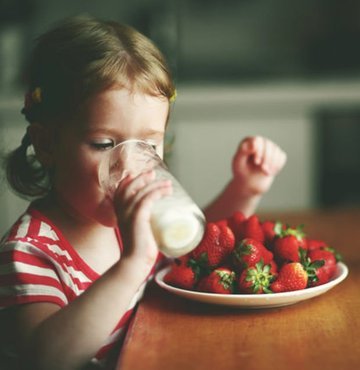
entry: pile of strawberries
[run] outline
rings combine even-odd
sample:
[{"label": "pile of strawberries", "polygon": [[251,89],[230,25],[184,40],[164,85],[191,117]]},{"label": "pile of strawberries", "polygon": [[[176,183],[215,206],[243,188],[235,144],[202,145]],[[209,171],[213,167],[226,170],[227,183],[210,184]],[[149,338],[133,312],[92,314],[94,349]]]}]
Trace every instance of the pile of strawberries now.
[{"label": "pile of strawberries", "polygon": [[206,230],[203,238],[199,245],[190,253],[174,260],[169,271],[163,278],[166,283],[183,289],[222,294],[251,294],[274,293],[299,290],[327,283],[334,275],[336,271],[336,264],[341,258],[337,252],[323,241],[308,238],[304,233],[303,226],[291,227],[282,223],[267,220],[262,222],[256,214],[247,218],[240,212],[235,212],[231,217],[217,222],[210,222],[206,224]]}]

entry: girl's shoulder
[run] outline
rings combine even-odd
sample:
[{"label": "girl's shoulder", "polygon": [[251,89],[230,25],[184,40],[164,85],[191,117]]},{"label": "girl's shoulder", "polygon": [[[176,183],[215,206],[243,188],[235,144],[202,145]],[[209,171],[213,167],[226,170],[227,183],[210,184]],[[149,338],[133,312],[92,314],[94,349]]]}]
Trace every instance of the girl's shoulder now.
[{"label": "girl's shoulder", "polygon": [[[14,224],[0,245],[0,309],[20,304],[35,302],[50,302],[62,306],[66,305],[83,287],[77,288],[75,279],[70,276],[67,266],[72,263],[71,257],[66,259],[62,258],[66,254],[56,233],[50,224],[43,219],[41,215],[28,209]],[[63,288],[68,283],[66,292]],[[90,280],[86,277],[86,283]]]},{"label": "girl's shoulder", "polygon": [[19,217],[1,241],[0,246],[0,261],[11,259],[20,254],[30,255],[48,259],[48,260],[57,261],[66,255],[70,261],[72,259],[68,252],[70,248],[68,243],[61,233],[41,212],[34,208],[29,207],[27,211]]},{"label": "girl's shoulder", "polygon": [[29,209],[25,213],[20,216],[7,233],[2,239],[1,244],[17,241],[29,242],[33,241],[46,243],[53,242],[61,242],[62,237],[56,229],[52,222],[45,217],[41,212],[34,208],[29,207]]},{"label": "girl's shoulder", "polygon": [[4,263],[12,263],[17,262],[35,264],[55,269],[57,273],[67,279],[66,275],[71,274],[82,283],[87,284],[96,280],[99,276],[96,272],[92,270],[72,246],[62,233],[52,221],[45,216],[36,208],[29,207],[29,209],[17,220],[3,239],[0,244],[0,270]]}]

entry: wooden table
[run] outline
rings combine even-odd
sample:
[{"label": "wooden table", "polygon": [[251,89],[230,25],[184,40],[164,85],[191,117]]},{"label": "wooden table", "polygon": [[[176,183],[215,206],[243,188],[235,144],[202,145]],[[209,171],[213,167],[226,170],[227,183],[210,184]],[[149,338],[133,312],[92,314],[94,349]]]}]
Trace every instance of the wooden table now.
[{"label": "wooden table", "polygon": [[305,230],[309,236],[325,240],[341,252],[349,269],[349,276],[340,284],[325,294],[297,304],[285,307],[259,310],[245,310],[199,303],[181,298],[165,291],[154,284],[150,285],[139,308],[119,359],[118,370],[209,370],[213,369],[226,370],[238,369],[251,370],[345,370],[360,369],[360,208],[350,210],[338,210],[316,211],[288,214],[262,215],[261,219],[268,218],[279,219],[292,225],[305,224]]}]

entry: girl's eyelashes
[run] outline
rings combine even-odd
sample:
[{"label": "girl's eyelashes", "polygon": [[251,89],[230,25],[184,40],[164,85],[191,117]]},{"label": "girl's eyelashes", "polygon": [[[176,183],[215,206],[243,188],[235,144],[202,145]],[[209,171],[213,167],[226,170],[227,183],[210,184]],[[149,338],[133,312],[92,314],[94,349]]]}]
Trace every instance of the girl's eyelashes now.
[{"label": "girl's eyelashes", "polygon": [[97,150],[107,150],[113,148],[114,146],[115,145],[113,140],[104,140],[100,141],[100,140],[98,141],[94,141],[90,143],[91,147],[92,147]]},{"label": "girl's eyelashes", "polygon": [[[93,149],[98,150],[105,151],[103,150],[108,150],[112,148],[117,144],[114,140],[108,139],[102,139],[104,140],[98,139],[100,140],[92,140],[90,143],[90,145]],[[153,141],[145,141],[154,149],[152,150],[157,151],[158,145],[158,144]],[[119,141],[120,143],[123,141]]]}]

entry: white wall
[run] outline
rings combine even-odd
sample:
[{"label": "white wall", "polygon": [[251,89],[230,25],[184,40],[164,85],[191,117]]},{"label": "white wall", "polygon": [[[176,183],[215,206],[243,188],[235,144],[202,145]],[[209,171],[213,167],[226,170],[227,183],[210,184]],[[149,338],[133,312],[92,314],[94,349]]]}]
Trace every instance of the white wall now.
[{"label": "white wall", "polygon": [[[284,117],[263,119],[254,117],[246,119],[240,118],[236,121],[230,120],[220,122],[196,121],[177,122],[176,133],[176,154],[173,162],[173,171],[196,201],[203,206],[213,198],[223,187],[231,177],[231,160],[241,139],[247,136],[258,135],[270,138],[281,146],[288,153],[288,163],[283,172],[279,175],[270,191],[263,199],[261,206],[265,208],[304,208],[312,206],[313,196],[313,174],[312,167],[313,147],[311,143],[313,126],[305,118],[288,118]],[[290,142],[289,137],[295,137]]]}]

